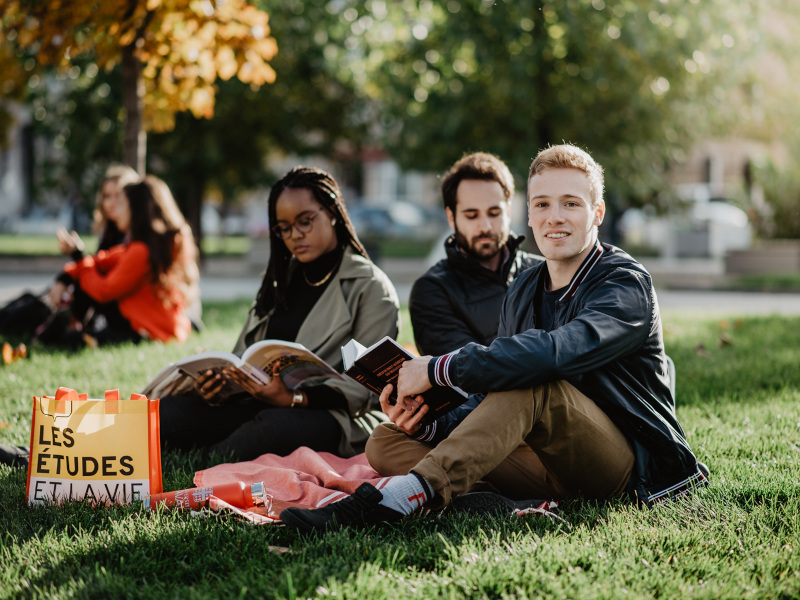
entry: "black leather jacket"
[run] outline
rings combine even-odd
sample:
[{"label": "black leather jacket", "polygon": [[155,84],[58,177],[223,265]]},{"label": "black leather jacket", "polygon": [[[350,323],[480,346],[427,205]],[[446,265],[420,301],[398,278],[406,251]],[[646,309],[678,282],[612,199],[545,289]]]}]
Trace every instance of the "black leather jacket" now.
[{"label": "black leather jacket", "polygon": [[496,338],[500,316],[500,310],[504,296],[510,284],[522,271],[543,261],[541,257],[517,249],[525,237],[517,237],[512,234],[506,245],[509,255],[498,273],[483,266],[474,258],[459,250],[452,235],[445,242],[446,258],[439,261],[414,283],[409,297],[409,308],[416,346],[422,355],[441,355],[473,342],[488,345]]},{"label": "black leather jacket", "polygon": [[[675,413],[674,395],[671,391],[658,305],[650,276],[642,265],[618,248],[599,244],[586,259],[557,303],[554,329],[548,331],[534,328],[534,296],[544,290],[547,272],[545,264],[529,270],[516,279],[504,299],[498,337],[489,347],[470,343],[453,356],[448,373],[451,383],[469,392],[484,392],[526,388],[561,379],[566,380],[595,402],[628,438],[634,449],[635,463],[628,491],[646,504],[657,502],[676,488],[687,487],[704,481]],[[415,437],[433,442],[445,437],[482,399],[477,395],[462,407],[445,416]],[[433,373],[434,359],[428,373]]]}]

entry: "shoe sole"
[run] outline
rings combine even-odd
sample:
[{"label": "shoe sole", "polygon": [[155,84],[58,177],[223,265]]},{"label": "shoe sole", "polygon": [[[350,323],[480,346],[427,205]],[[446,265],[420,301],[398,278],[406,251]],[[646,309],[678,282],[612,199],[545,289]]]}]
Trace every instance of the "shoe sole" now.
[{"label": "shoe sole", "polygon": [[515,501],[493,492],[471,492],[454,497],[451,501],[450,506],[450,511],[455,512],[467,512],[479,515],[496,513],[500,512],[504,513],[511,514],[517,509],[521,510],[538,507],[547,502],[544,500],[531,500]]}]

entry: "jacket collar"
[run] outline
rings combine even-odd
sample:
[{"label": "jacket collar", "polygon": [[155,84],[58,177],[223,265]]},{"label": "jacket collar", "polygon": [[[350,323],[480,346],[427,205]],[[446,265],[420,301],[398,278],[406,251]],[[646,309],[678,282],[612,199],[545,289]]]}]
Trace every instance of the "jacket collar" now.
[{"label": "jacket collar", "polygon": [[[355,279],[359,278],[372,277],[372,264],[370,260],[357,253],[348,245],[344,251],[343,256],[336,274],[336,279]],[[288,269],[288,273],[290,277],[298,266],[300,262],[292,258]]]},{"label": "jacket collar", "polygon": [[[313,351],[338,327],[349,317],[349,311],[341,283],[342,279],[353,279],[368,278],[373,276],[373,268],[371,262],[348,246],[345,250],[338,270],[318,301],[315,306],[325,306],[325,318],[311,318],[311,314],[303,321],[295,341],[304,345]],[[264,316],[253,320],[247,331],[248,339],[256,330],[263,340],[269,320],[274,312],[274,308]],[[290,274],[296,269],[298,262],[293,258],[288,270]]]},{"label": "jacket collar", "polygon": [[602,246],[598,240],[596,240],[594,248],[585,259],[571,280],[564,293],[559,299],[559,303],[568,300],[576,293],[579,286],[584,281],[595,266],[599,261],[604,251]]},{"label": "jacket collar", "polygon": [[492,271],[483,266],[473,257],[462,250],[456,243],[454,234],[451,234],[444,243],[447,259],[454,267],[489,276],[501,277],[504,281],[508,276],[515,263],[518,248],[525,238],[524,236],[518,236],[511,232],[502,252],[504,253],[504,258],[499,272]]}]

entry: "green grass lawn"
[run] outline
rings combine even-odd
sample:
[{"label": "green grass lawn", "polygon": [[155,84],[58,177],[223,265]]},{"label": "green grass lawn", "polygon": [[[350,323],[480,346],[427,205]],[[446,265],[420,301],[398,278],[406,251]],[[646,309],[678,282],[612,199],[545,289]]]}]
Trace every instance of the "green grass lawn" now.
[{"label": "green grass lawn", "polygon": [[[59,256],[58,244],[55,236],[0,234],[0,256]],[[379,256],[399,258],[418,258],[427,256],[430,251],[434,241],[411,240],[392,238],[387,238],[379,240],[371,240],[370,243],[377,245]],[[242,256],[248,253],[251,245],[251,239],[246,236],[214,236],[208,235],[203,237],[203,249],[206,256]],[[82,236],[87,246],[86,251],[93,252],[96,248],[96,240],[88,233]]]},{"label": "green grass lawn", "polygon": [[[227,518],[198,519],[183,513],[142,511],[139,507],[93,508],[82,505],[28,508],[25,502],[25,472],[0,466],[0,598],[229,598],[406,598],[798,598],[800,589],[800,318],[767,317],[717,320],[669,314],[665,316],[665,339],[678,371],[678,413],[697,456],[712,468],[712,485],[687,501],[648,510],[620,502],[569,501],[560,506],[567,525],[536,517],[521,519],[450,517],[413,518],[394,528],[334,532],[318,538],[299,537],[281,528],[252,526]],[[77,355],[34,349],[31,358],[0,369],[0,443],[26,444],[29,438],[31,398],[64,385],[96,395],[116,386],[126,395],[141,388],[166,361],[206,348],[230,349],[248,306],[247,302],[209,305],[204,316],[208,329],[183,345],[148,344],[83,352]],[[193,472],[208,465],[197,457],[167,453],[163,458],[165,490],[191,486]],[[406,326],[403,341],[408,342],[410,329]]]},{"label": "green grass lawn", "polygon": [[[33,235],[0,234],[0,255],[31,256],[44,256],[59,255],[58,243],[55,234],[47,236]],[[87,234],[86,241],[90,251],[95,247],[93,239],[90,244],[90,238]]]},{"label": "green grass lawn", "polygon": [[766,292],[785,292],[783,291],[797,292],[800,288],[800,273],[782,274],[784,273],[772,273],[768,274],[743,276],[738,277],[731,281],[730,285],[731,289],[736,289]]},{"label": "green grass lawn", "polygon": [[[57,241],[55,236],[0,234],[0,255],[27,256],[56,256],[60,255]],[[209,256],[222,255],[229,255],[238,256],[246,254],[250,247],[250,239],[246,236],[205,236],[203,240],[203,247],[205,254]],[[86,252],[92,252],[96,251],[96,240],[92,235],[87,233],[81,237],[86,244]]]}]

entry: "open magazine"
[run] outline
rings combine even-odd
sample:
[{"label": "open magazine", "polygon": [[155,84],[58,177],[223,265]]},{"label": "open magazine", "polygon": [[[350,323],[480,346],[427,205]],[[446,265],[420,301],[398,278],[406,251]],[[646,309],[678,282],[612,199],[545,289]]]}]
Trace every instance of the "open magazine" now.
[{"label": "open magazine", "polygon": [[[395,387],[389,397],[392,404],[397,402],[396,388],[399,371],[405,361],[415,357],[388,335],[368,348],[353,339],[342,347],[342,352],[345,374],[379,396],[386,385],[391,384]],[[422,394],[429,409],[421,423],[426,424],[464,403],[468,398],[467,394],[458,387],[434,387]]]},{"label": "open magazine", "polygon": [[[240,358],[231,352],[208,351],[183,358],[169,365],[160,371],[146,387],[144,393],[147,397],[158,398],[191,393],[195,391],[195,383],[202,374],[208,371],[219,372],[226,368],[236,368],[260,385],[266,385],[271,381],[274,365],[280,361],[279,375],[288,389],[292,391],[301,385],[310,386],[316,385],[330,378],[343,379],[339,373],[315,354],[300,344],[279,340],[263,340],[248,347]],[[238,385],[230,380],[216,400],[215,404],[223,403],[233,395],[245,391]]]}]

